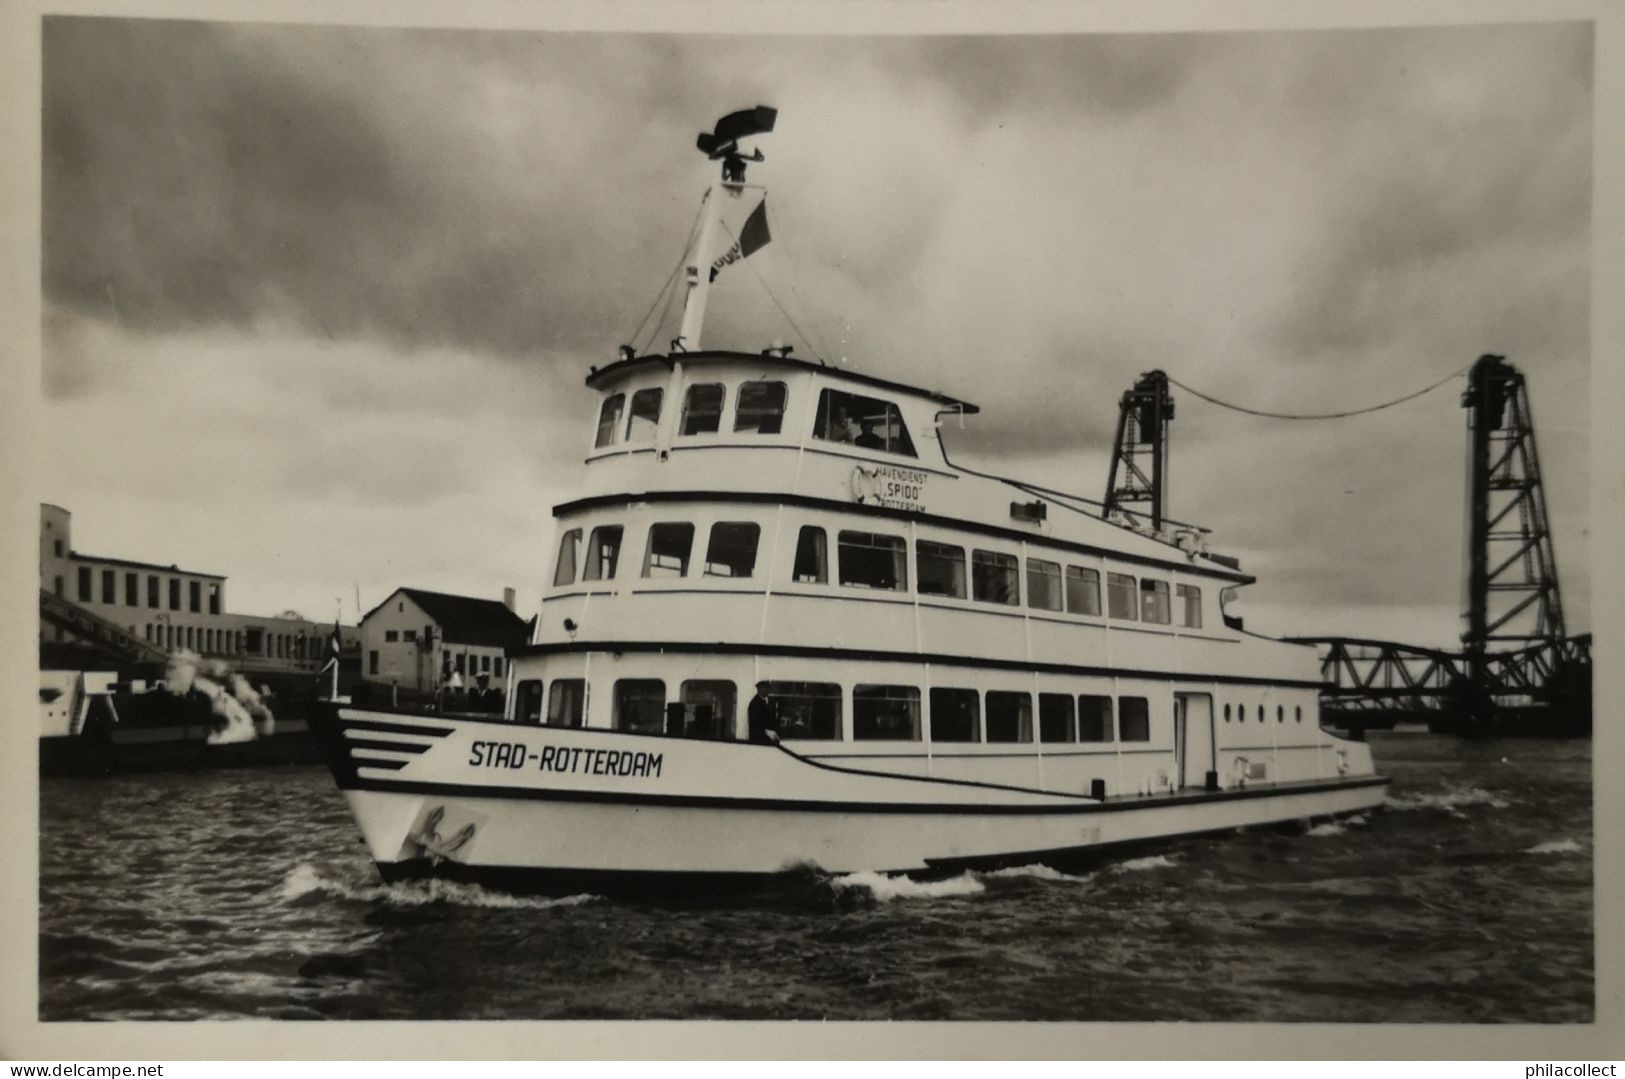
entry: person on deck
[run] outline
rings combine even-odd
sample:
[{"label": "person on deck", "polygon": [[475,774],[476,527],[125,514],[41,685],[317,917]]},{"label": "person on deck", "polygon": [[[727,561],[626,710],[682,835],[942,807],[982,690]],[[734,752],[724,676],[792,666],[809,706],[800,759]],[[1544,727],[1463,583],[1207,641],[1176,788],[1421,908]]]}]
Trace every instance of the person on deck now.
[{"label": "person on deck", "polygon": [[884,449],[883,439],[873,431],[874,421],[864,416],[859,422],[861,430],[854,440],[854,444],[859,447],[873,449]]},{"label": "person on deck", "polygon": [[753,743],[773,743],[779,741],[777,709],[767,696],[768,682],[764,680],[756,682],[756,692],[748,705],[747,712],[749,741]]}]

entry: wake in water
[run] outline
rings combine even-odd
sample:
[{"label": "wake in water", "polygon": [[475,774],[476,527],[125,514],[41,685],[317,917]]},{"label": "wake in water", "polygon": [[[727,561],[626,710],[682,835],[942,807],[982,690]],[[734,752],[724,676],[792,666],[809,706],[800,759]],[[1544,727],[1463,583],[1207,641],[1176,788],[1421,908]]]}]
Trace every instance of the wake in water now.
[{"label": "wake in water", "polygon": [[1581,843],[1573,839],[1561,839],[1542,842],[1525,849],[1522,853],[1539,855],[1546,854],[1557,854],[1580,853],[1585,849]]},{"label": "wake in water", "polygon": [[1461,807],[1482,805],[1495,809],[1506,809],[1512,804],[1501,796],[1481,788],[1451,788],[1438,794],[1420,794],[1404,795],[1390,798],[1387,804],[1388,808],[1398,811],[1415,810],[1439,810],[1458,815]]},{"label": "wake in water", "polygon": [[1035,864],[982,872],[968,870],[954,877],[931,880],[918,880],[902,875],[895,876],[869,871],[863,871],[831,877],[828,882],[838,895],[849,894],[867,895],[880,902],[904,899],[928,899],[977,895],[988,891],[987,882],[1023,879],[1058,882],[1082,882],[1089,878],[1065,874],[1046,865]]},{"label": "wake in water", "polygon": [[378,883],[362,885],[326,876],[310,863],[300,863],[286,875],[280,897],[286,902],[295,903],[313,896],[413,907],[434,904],[502,909],[527,909],[540,910],[575,906],[601,901],[601,896],[580,894],[560,898],[524,897],[484,889],[480,886],[436,879],[388,884]]}]

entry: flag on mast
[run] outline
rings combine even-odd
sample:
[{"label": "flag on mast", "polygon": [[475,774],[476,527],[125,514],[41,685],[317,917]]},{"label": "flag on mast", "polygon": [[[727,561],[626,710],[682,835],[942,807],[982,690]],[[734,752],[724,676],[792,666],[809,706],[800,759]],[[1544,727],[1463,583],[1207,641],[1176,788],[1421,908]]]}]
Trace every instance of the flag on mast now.
[{"label": "flag on mast", "polygon": [[710,280],[714,281],[724,266],[748,257],[771,241],[765,208],[766,202],[765,197],[748,217],[735,243],[715,261],[710,271]]},{"label": "flag on mast", "polygon": [[336,619],[331,634],[328,638],[325,663],[317,674],[325,673],[330,669],[337,671],[339,663],[342,644],[339,625]]}]

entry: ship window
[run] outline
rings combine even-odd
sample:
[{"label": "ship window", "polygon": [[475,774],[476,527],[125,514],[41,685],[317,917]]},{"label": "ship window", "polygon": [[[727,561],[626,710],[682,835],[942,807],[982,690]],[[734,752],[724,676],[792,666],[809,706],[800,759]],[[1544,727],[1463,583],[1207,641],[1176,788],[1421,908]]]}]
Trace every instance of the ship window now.
[{"label": "ship window", "polygon": [[1031,695],[1024,692],[990,691],[986,695],[986,741],[1002,743],[1030,743],[1032,739],[1032,724]]},{"label": "ship window", "polygon": [[1197,586],[1181,584],[1175,586],[1180,625],[1189,628],[1202,628],[1201,591]]},{"label": "ship window", "polygon": [[102,602],[108,604],[116,603],[116,573],[112,570],[102,570]]},{"label": "ship window", "polygon": [[576,528],[565,532],[561,539],[553,582],[554,587],[569,585],[575,582],[578,570],[579,553],[582,537],[582,529]]},{"label": "ship window", "polygon": [[1100,614],[1099,572],[1094,569],[1069,565],[1066,569],[1065,584],[1065,607],[1068,613],[1096,616]]},{"label": "ship window", "polygon": [[594,448],[601,448],[611,445],[615,441],[625,403],[625,394],[615,394],[605,399],[601,408]]},{"label": "ship window", "polygon": [[744,382],[740,387],[736,408],[735,432],[755,432],[761,434],[778,434],[781,430],[787,395],[785,383],[773,381]]},{"label": "ship window", "polygon": [[637,390],[632,397],[628,420],[626,440],[630,442],[648,442],[653,440],[658,427],[664,391],[658,387]]},{"label": "ship window", "polygon": [[976,690],[937,687],[930,690],[930,737],[933,742],[976,742],[980,740],[980,702]]},{"label": "ship window", "polygon": [[972,552],[972,577],[973,595],[976,600],[1011,605],[1019,604],[1018,560],[1016,556],[977,549]]},{"label": "ship window", "polygon": [[736,687],[732,680],[686,680],[681,684],[680,700],[684,708],[684,734],[689,737],[731,739],[735,737]]},{"label": "ship window", "polygon": [[857,447],[913,457],[916,453],[899,410],[894,403],[826,388],[821,394],[815,420],[814,437],[826,441],[851,444]]},{"label": "ship window", "polygon": [[1027,582],[1028,606],[1037,609],[1057,611],[1062,610],[1062,587],[1061,568],[1059,563],[1030,558],[1027,562]]},{"label": "ship window", "polygon": [[753,575],[761,526],[754,523],[742,522],[718,522],[712,526],[705,561],[705,574],[709,576],[732,577],[749,577]]},{"label": "ship window", "polygon": [[1136,620],[1136,610],[1135,583],[1133,576],[1108,572],[1107,583],[1108,615],[1113,619]]},{"label": "ship window", "polygon": [[642,577],[682,577],[686,575],[692,547],[695,525],[685,522],[669,523],[657,523],[651,526],[642,573]]},{"label": "ship window", "polygon": [[1039,697],[1039,715],[1040,741],[1048,743],[1071,743],[1076,741],[1076,730],[1074,702],[1071,696],[1066,694],[1041,693]]},{"label": "ship window", "polygon": [[664,724],[665,692],[664,681],[656,679],[618,679],[614,688],[614,729],[655,734],[662,733]]},{"label": "ship window", "polygon": [[888,590],[908,590],[905,540],[897,536],[844,530],[838,533],[838,559],[839,583]]},{"label": "ship window", "polygon": [[1151,624],[1169,624],[1170,618],[1169,585],[1166,581],[1143,579],[1140,582],[1141,620]]},{"label": "ship window", "polygon": [[1121,738],[1122,742],[1146,742],[1150,740],[1149,708],[1147,698],[1126,696],[1119,698],[1119,714]]},{"label": "ship window", "polygon": [[724,388],[722,384],[692,384],[686,392],[680,427],[680,435],[692,435],[717,432],[719,430],[724,398]]},{"label": "ship window", "polygon": [[919,741],[921,737],[920,712],[920,691],[917,687],[897,685],[856,685],[853,690],[853,736],[855,740]]},{"label": "ship window", "polygon": [[514,718],[517,723],[528,725],[540,725],[542,721],[544,683],[540,680],[525,680],[518,683],[515,689],[515,701]]},{"label": "ship window", "polygon": [[766,698],[775,706],[781,739],[842,740],[842,689],[838,684],[788,681],[768,681]]},{"label": "ship window", "polygon": [[624,528],[616,526],[600,526],[593,529],[588,547],[586,567],[582,577],[583,581],[614,579]]},{"label": "ship window", "polygon": [[917,581],[919,594],[963,599],[966,595],[964,547],[922,540],[916,542]]},{"label": "ship window", "polygon": [[1110,696],[1098,695],[1080,695],[1078,699],[1079,713],[1079,742],[1111,742],[1113,738],[1113,701]]},{"label": "ship window", "polygon": [[802,526],[799,532],[792,577],[797,583],[827,584],[827,542],[824,529],[814,526]]},{"label": "ship window", "polygon": [[586,699],[586,684],[583,678],[553,679],[549,696],[546,720],[547,725],[558,727],[582,727],[584,723]]},{"label": "ship window", "polygon": [[92,570],[88,567],[79,567],[77,572],[78,582],[78,596],[80,601],[85,602],[93,601],[92,582]]}]

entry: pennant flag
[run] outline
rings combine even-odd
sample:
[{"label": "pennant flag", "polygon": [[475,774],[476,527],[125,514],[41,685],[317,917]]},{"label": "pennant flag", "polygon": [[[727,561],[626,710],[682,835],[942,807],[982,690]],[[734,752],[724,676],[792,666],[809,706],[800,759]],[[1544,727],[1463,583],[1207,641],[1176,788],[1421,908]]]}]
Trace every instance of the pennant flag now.
[{"label": "pennant flag", "polygon": [[767,219],[764,199],[747,219],[740,233],[739,238],[723,255],[716,260],[710,272],[710,280],[714,281],[722,268],[732,263],[746,258],[771,241]]},{"label": "pennant flag", "polygon": [[339,663],[341,648],[341,641],[339,625],[336,620],[333,629],[328,640],[326,654],[326,661],[318,673],[324,673],[331,669],[336,669]]}]

